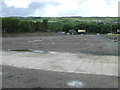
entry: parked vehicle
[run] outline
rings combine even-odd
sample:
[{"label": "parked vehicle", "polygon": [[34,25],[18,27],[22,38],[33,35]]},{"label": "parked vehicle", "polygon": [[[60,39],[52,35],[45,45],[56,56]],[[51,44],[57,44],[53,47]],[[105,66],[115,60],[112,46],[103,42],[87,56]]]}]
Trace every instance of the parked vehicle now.
[{"label": "parked vehicle", "polygon": [[74,35],[77,34],[76,30],[74,29],[70,29],[69,32],[70,35]]},{"label": "parked vehicle", "polygon": [[117,29],[117,33],[120,34],[120,29]]},{"label": "parked vehicle", "polygon": [[86,34],[86,30],[83,30],[79,29],[78,32],[78,34]]}]

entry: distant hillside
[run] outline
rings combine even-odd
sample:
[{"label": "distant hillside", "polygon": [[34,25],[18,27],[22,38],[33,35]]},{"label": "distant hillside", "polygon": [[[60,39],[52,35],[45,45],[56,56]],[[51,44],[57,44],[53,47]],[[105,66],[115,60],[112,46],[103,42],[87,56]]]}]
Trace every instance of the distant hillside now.
[{"label": "distant hillside", "polygon": [[21,20],[26,20],[39,21],[41,22],[42,21],[45,19],[48,19],[50,23],[51,22],[55,22],[67,20],[74,21],[79,21],[92,22],[101,22],[106,23],[104,22],[108,23],[113,22],[117,22],[118,21],[118,17],[86,17],[76,16],[73,16],[69,17],[15,17]]}]

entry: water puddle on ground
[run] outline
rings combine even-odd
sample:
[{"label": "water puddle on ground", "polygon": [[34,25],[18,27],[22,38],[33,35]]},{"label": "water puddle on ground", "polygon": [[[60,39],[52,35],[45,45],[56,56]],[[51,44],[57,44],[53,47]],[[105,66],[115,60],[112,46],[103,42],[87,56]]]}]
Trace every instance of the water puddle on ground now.
[{"label": "water puddle on ground", "polygon": [[32,52],[37,53],[46,53],[46,51],[42,50],[32,50]]},{"label": "water puddle on ground", "polygon": [[59,53],[54,51],[53,51],[49,51],[47,52],[52,54]]},{"label": "water puddle on ground", "polygon": [[21,52],[31,52],[31,50],[29,49],[9,49],[9,51]]},{"label": "water puddle on ground", "polygon": [[41,53],[48,53],[52,54],[59,53],[55,51],[51,51],[39,50],[32,50],[32,52]]},{"label": "water puddle on ground", "polygon": [[80,88],[86,85],[84,84],[86,83],[84,83],[80,81],[75,80],[73,81],[67,82],[67,86],[75,88]]},{"label": "water puddle on ground", "polygon": [[11,49],[8,51],[21,52],[27,52],[40,53],[48,53],[52,54],[59,53],[55,51],[51,51],[41,50],[37,50],[25,49]]}]

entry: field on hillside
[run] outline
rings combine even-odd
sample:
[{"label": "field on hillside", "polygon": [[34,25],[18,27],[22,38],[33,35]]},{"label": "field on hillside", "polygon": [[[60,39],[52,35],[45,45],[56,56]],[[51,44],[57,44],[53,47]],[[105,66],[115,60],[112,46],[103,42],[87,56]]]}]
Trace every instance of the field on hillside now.
[{"label": "field on hillside", "polygon": [[77,16],[79,17],[16,17],[22,20],[27,20],[40,21],[42,22],[44,19],[48,19],[50,21],[48,22],[53,22],[66,21],[68,20],[77,22],[78,21],[94,22],[107,22],[108,23],[113,22],[117,22],[118,21],[118,17],[81,17]]}]

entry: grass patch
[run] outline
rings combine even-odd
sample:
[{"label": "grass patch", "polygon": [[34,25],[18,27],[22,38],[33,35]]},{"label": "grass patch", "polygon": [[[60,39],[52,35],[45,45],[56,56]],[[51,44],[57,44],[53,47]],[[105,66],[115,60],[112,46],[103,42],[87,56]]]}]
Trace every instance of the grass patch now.
[{"label": "grass patch", "polygon": [[110,35],[106,34],[106,36],[108,36],[119,37],[120,35],[120,34],[114,34]]}]

